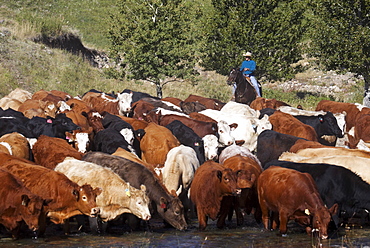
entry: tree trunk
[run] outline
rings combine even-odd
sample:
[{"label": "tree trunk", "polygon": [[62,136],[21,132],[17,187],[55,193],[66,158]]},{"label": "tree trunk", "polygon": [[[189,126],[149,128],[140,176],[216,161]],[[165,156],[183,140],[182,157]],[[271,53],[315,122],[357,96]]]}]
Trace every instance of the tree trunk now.
[{"label": "tree trunk", "polygon": [[162,87],[160,83],[156,83],[156,87],[157,97],[161,99],[163,95],[162,92]]},{"label": "tree trunk", "polygon": [[370,74],[368,73],[363,73],[362,75],[364,79],[364,92],[363,105],[367,107],[370,107],[370,91],[369,87],[370,81]]}]

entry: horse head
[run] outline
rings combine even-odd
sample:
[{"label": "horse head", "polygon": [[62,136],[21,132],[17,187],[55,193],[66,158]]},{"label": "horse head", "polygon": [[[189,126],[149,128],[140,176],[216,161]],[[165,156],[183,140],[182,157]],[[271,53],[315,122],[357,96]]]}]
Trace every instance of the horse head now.
[{"label": "horse head", "polygon": [[239,70],[237,68],[233,68],[230,72],[228,77],[227,81],[226,81],[228,85],[233,85],[231,84],[236,83],[236,81],[238,74]]}]

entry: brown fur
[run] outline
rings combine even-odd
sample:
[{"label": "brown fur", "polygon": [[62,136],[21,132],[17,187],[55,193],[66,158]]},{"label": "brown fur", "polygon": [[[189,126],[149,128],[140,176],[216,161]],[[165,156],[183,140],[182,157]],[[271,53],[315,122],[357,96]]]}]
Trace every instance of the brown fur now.
[{"label": "brown fur", "polygon": [[57,164],[63,161],[67,157],[73,157],[77,159],[82,159],[83,153],[77,151],[76,149],[69,145],[67,141],[60,138],[51,137],[43,135],[41,135],[36,142],[33,147],[33,151],[34,157],[35,162],[40,165],[50,169],[54,169]]},{"label": "brown fur", "polygon": [[221,110],[222,108],[226,103],[220,101],[220,100],[212,98],[208,98],[191,94],[183,101],[186,102],[198,102],[202,104],[208,109]]},{"label": "brown fur", "polygon": [[26,159],[29,160],[30,158],[30,146],[28,141],[27,138],[20,134],[15,132],[7,134],[6,134],[0,137],[0,142],[5,142],[9,144],[11,148],[13,156]]},{"label": "brown fur", "polygon": [[165,126],[171,123],[172,121],[177,120],[181,121],[182,123],[192,129],[198,136],[203,137],[208,134],[219,135],[217,134],[218,130],[217,123],[200,121],[184,116],[170,114],[168,115],[163,115],[160,119],[160,123],[158,123],[162,126]]},{"label": "brown fur", "polygon": [[237,192],[237,183],[236,174],[230,169],[226,168],[215,162],[211,161],[207,161],[196,170],[192,183],[190,193],[190,197],[192,201],[196,206],[200,230],[204,230],[207,225],[207,216],[214,220],[217,218],[220,210],[222,198]]},{"label": "brown fur", "polygon": [[313,216],[312,224],[308,217],[305,217],[304,222],[309,222],[309,225],[316,229],[319,229],[320,236],[323,238],[327,238],[327,228],[331,219],[331,215],[336,212],[338,206],[336,203],[329,211],[323,202],[318,191],[315,183],[311,175],[307,173],[302,173],[295,170],[274,166],[272,166],[262,172],[257,181],[257,185],[259,200],[262,212],[262,218],[265,229],[269,229],[269,211],[274,212],[276,218],[274,218],[272,228],[274,229],[279,226],[280,232],[282,234],[287,234],[287,222],[296,216],[304,216],[305,212]]},{"label": "brown fur", "polygon": [[170,130],[162,126],[158,125],[154,123],[149,123],[145,130],[145,134],[141,140],[140,144],[140,148],[142,152],[142,160],[150,164],[163,166],[165,162],[167,154],[171,149],[175,147],[180,145],[180,143]]},{"label": "brown fur", "polygon": [[280,111],[275,111],[269,118],[269,120],[273,127],[273,130],[280,133],[287,134],[313,141],[318,141],[316,132],[313,127],[312,127],[301,122],[291,115],[289,114],[284,113]]},{"label": "brown fur", "polygon": [[2,199],[0,205],[0,224],[4,225],[12,234],[13,239],[18,239],[18,232],[21,225],[22,220],[26,221],[25,222],[32,231],[36,231],[39,227],[39,218],[42,213],[44,200],[40,197],[34,194],[27,189],[20,180],[15,177],[10,173],[6,170],[0,169],[0,198]]},{"label": "brown fur", "polygon": [[75,215],[80,214],[92,215],[97,213],[95,197],[101,192],[97,189],[93,190],[90,185],[86,185],[80,186],[70,180],[63,174],[41,166],[23,162],[18,159],[14,159],[1,164],[1,168],[7,169],[10,173],[19,178],[31,192],[45,199],[51,199],[52,201],[45,208],[47,215],[54,223],[58,224],[62,223],[67,219]]},{"label": "brown fur", "polygon": [[109,101],[103,98],[101,93],[89,92],[82,97],[82,101],[86,102],[90,107],[94,109],[101,114],[105,111],[111,114],[118,115],[119,113],[118,101],[114,98],[109,96],[110,95],[105,95],[105,98],[111,99]]},{"label": "brown fur", "polygon": [[309,141],[301,139],[298,139],[295,143],[289,150],[289,152],[291,152],[295,153],[302,149],[309,148],[318,148],[325,147],[330,148],[330,146],[326,146],[316,141]]},{"label": "brown fur", "polygon": [[256,110],[261,110],[265,108],[277,109],[278,107],[283,106],[291,106],[286,103],[275,99],[268,99],[261,97],[257,97],[250,105],[250,107]]}]

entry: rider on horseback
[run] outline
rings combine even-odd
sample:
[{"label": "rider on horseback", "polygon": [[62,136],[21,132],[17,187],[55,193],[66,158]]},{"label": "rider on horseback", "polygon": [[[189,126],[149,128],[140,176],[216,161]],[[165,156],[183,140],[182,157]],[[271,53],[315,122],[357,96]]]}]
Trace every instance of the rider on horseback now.
[{"label": "rider on horseback", "polygon": [[261,92],[260,92],[258,83],[256,79],[253,74],[256,68],[256,63],[251,58],[252,54],[249,52],[245,52],[247,53],[243,53],[243,55],[245,58],[240,67],[240,71],[242,71],[247,80],[251,82],[255,89],[258,96],[261,96]]}]

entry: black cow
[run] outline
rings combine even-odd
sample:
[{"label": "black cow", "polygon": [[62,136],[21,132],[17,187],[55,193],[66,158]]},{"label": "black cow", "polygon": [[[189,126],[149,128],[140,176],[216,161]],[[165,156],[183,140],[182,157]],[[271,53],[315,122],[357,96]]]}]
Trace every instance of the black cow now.
[{"label": "black cow", "polygon": [[25,137],[32,138],[33,136],[32,132],[27,128],[27,124],[29,120],[28,118],[23,115],[23,113],[12,109],[8,109],[4,110],[0,107],[0,137],[5,134],[11,133],[13,132],[17,132],[25,136]]},{"label": "black cow", "polygon": [[363,221],[369,215],[370,207],[370,185],[359,176],[346,168],[339,166],[328,164],[322,164],[300,163],[283,161],[275,161],[271,161],[264,166],[264,170],[273,165],[289,168],[308,173],[312,176],[316,183],[319,192],[324,202],[327,206],[331,206],[337,202],[339,206],[337,214],[333,216],[334,221],[337,226],[342,222],[349,218],[357,216],[362,218]]},{"label": "black cow", "polygon": [[99,152],[88,152],[83,156],[82,160],[98,164],[102,166],[110,168],[121,177],[124,181],[129,182],[131,186],[139,189],[142,184],[146,186],[146,192],[149,198],[155,202],[159,215],[171,225],[179,230],[183,230],[187,228],[187,225],[184,216],[184,208],[179,198],[168,193],[165,187],[161,184],[156,176],[147,168],[143,165],[124,158]]},{"label": "black cow", "polygon": [[200,164],[203,164],[205,160],[205,156],[204,143],[201,137],[196,134],[193,130],[178,120],[173,120],[170,124],[166,125],[166,126],[179,141],[182,144],[189,147],[193,148],[196,153],[198,159]]},{"label": "black cow", "polygon": [[60,113],[54,118],[50,117],[44,118],[36,116],[29,120],[27,124],[27,128],[33,133],[33,137],[29,138],[37,138],[41,135],[45,135],[51,137],[55,137],[59,138],[66,139],[65,132],[70,132],[70,133],[74,130],[78,130],[81,128],[63,113]]},{"label": "black cow", "polygon": [[299,139],[304,139],[292,135],[284,134],[271,130],[265,130],[257,137],[257,151],[256,155],[263,167],[269,161],[278,159],[280,155],[284,152],[288,151],[295,143]]},{"label": "black cow", "polygon": [[321,137],[325,135],[334,136],[338,138],[342,138],[343,137],[343,133],[341,129],[339,127],[336,119],[332,113],[328,111],[325,115],[311,116],[305,116],[301,115],[293,116],[305,124],[312,126],[315,130],[318,136],[318,140],[321,144],[331,146],[335,146],[336,142],[336,140],[333,142],[328,141]]},{"label": "black cow", "polygon": [[112,128],[108,128],[100,131],[95,134],[93,141],[93,145],[92,151],[98,151],[103,152],[108,154],[112,154],[113,153],[120,147],[130,152],[132,152],[130,144],[126,141],[126,140],[120,133],[120,132]]}]

